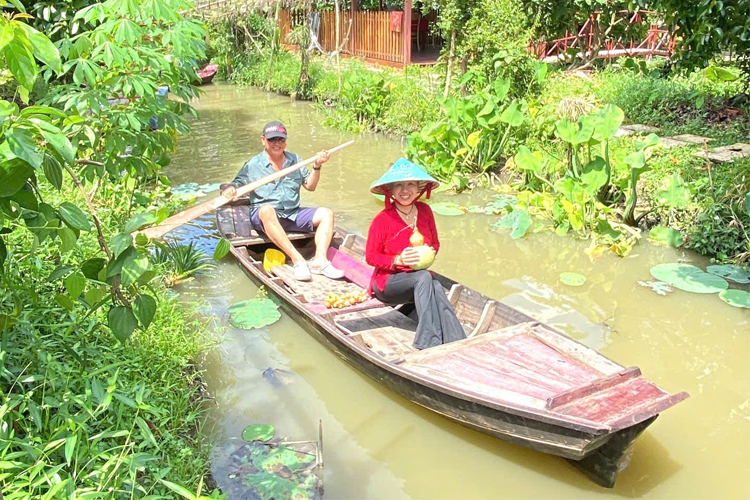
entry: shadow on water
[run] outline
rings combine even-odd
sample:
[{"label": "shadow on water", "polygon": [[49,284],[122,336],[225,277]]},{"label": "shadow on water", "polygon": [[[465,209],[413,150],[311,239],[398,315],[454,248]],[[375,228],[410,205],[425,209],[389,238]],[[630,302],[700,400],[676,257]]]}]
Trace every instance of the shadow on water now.
[{"label": "shadow on water", "polygon": [[[670,392],[689,391],[691,398],[664,413],[634,444],[631,460],[612,491],[595,486],[563,459],[520,448],[452,422],[399,397],[344,363],[284,314],[279,322],[262,331],[239,331],[226,326],[226,310],[232,303],[255,296],[257,288],[228,257],[212,272],[179,287],[182,297],[205,301],[204,312],[215,317],[224,340],[206,359],[208,385],[218,404],[211,413],[216,471],[246,424],[272,422],[279,434],[296,440],[315,439],[319,420],[323,420],[325,448],[325,499],[458,499],[533,498],[590,499],[604,496],[658,499],[750,499],[750,312],[726,306],[718,297],[676,291],[662,298],[637,282],[650,279],[649,268],[660,263],[682,260],[704,267],[708,262],[686,251],[657,247],[642,241],[627,259],[606,255],[592,261],[583,252],[587,243],[542,232],[513,241],[507,233],[490,230],[495,217],[472,214],[460,217],[436,217],[442,245],[434,269],[553,326],[625,366],[639,365],[645,376]],[[305,157],[319,150],[348,140],[352,135],[319,126],[321,117],[310,105],[249,89],[212,84],[197,105],[201,117],[165,172],[175,184],[229,182],[245,161],[260,151],[258,136],[263,123],[279,117],[290,128],[289,149]],[[360,135],[354,145],[325,165],[319,188],[313,193],[302,192],[303,204],[332,207],[340,224],[363,235],[382,205],[368,194],[368,187],[401,152],[401,145],[379,136]],[[190,239],[210,255],[217,241],[212,213],[171,235],[179,239]],[[465,205],[480,203],[487,193],[453,196],[437,193],[434,201],[450,201]],[[559,282],[560,272],[576,271],[588,277],[585,285],[574,289]],[[283,383],[269,383],[268,369]]]}]

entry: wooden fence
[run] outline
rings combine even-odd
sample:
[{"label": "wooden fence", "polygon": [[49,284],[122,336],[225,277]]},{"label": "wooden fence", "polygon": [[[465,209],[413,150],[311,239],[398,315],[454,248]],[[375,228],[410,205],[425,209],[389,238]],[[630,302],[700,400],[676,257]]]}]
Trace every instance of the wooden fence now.
[{"label": "wooden fence", "polygon": [[[401,31],[391,31],[391,13],[382,11],[342,11],[340,15],[340,33],[342,42],[349,32],[349,39],[343,47],[342,52],[374,61],[393,63],[401,66],[404,62],[404,38],[405,30],[402,22]],[[318,34],[318,42],[324,51],[331,52],[335,50],[335,11],[322,11],[320,15],[320,26]],[[279,21],[281,29],[281,42],[287,44],[286,37],[295,27],[303,23],[304,13],[299,11],[290,11],[285,9],[280,12]],[[348,28],[351,19],[351,29]]]}]

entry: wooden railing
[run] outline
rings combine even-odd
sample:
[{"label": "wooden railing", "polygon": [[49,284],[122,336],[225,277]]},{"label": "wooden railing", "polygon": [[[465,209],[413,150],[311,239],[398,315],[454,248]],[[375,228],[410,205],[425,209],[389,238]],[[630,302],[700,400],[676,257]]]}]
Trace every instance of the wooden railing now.
[{"label": "wooden railing", "polygon": [[[349,40],[342,48],[342,52],[376,61],[383,61],[402,64],[404,60],[404,26],[400,32],[391,31],[390,12],[366,11],[357,11],[353,13],[344,10],[340,15],[340,34],[342,43],[349,32]],[[320,12],[320,28],[318,34],[318,42],[324,51],[331,52],[335,50],[335,12],[331,11]],[[280,12],[279,21],[281,29],[281,43],[288,44],[286,37],[294,28],[303,22],[304,13],[297,11],[290,11],[285,9]],[[349,26],[350,20],[352,25],[350,31]]]}]

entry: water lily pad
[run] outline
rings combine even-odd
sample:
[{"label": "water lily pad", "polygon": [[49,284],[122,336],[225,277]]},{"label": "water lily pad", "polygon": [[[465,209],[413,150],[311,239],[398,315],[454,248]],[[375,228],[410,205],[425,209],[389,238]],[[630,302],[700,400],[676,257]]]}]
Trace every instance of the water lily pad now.
[{"label": "water lily pad", "polygon": [[638,281],[639,285],[649,288],[658,294],[664,296],[673,291],[673,290],[669,284],[661,281]]},{"label": "water lily pad", "polygon": [[221,183],[206,183],[208,184],[203,184],[199,186],[198,187],[199,190],[205,193],[209,193],[220,189]]},{"label": "water lily pad", "polygon": [[447,202],[442,202],[430,205],[433,211],[438,214],[446,216],[454,216],[463,215],[466,213],[466,209],[464,209],[455,203]]},{"label": "water lily pad", "polygon": [[707,267],[707,272],[737,283],[750,283],[750,270],[741,267],[736,265],[728,264],[726,265],[713,265]]},{"label": "water lily pad", "polygon": [[719,297],[725,302],[735,307],[744,308],[750,309],[750,293],[742,290],[731,289],[733,290],[725,290],[719,293]]},{"label": "water lily pad", "polygon": [[271,440],[275,433],[275,427],[269,424],[254,424],[246,427],[242,432],[242,439],[248,442],[257,441],[267,442]]},{"label": "water lily pad", "polygon": [[658,280],[668,283],[676,288],[693,293],[718,293],[728,288],[728,283],[722,278],[712,274],[706,273],[696,266],[680,263],[665,263],[652,267],[650,271],[651,275]]},{"label": "water lily pad", "polygon": [[559,278],[561,282],[567,285],[576,287],[581,286],[586,282],[587,278],[583,275],[578,273],[572,272],[565,272],[560,274]]},{"label": "water lily pad", "polygon": [[260,328],[274,323],[280,319],[281,315],[276,304],[270,299],[263,297],[257,297],[252,299],[241,301],[231,306],[228,311],[230,316],[230,323],[237,328],[249,329]]}]

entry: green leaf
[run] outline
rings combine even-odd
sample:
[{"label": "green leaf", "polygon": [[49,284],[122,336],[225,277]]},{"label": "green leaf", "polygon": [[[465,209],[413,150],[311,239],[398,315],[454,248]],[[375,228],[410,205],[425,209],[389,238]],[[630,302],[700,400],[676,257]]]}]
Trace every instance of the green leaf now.
[{"label": "green leaf", "polygon": [[745,200],[745,209],[748,216],[750,217],[750,193],[749,191],[746,195]]},{"label": "green leaf", "polygon": [[62,202],[58,208],[58,211],[63,220],[72,228],[84,231],[91,231],[91,226],[83,211],[75,205],[69,202]]},{"label": "green leaf", "polygon": [[7,249],[3,238],[1,236],[0,238],[0,266],[1,268],[4,264],[7,258]]},{"label": "green leaf", "polygon": [[712,265],[707,267],[707,272],[737,283],[743,284],[750,283],[750,269],[731,264],[727,264],[725,265]]},{"label": "green leaf", "polygon": [[680,231],[669,227],[657,226],[650,230],[649,234],[649,238],[656,241],[665,243],[673,247],[678,248],[683,245],[683,237]]},{"label": "green leaf", "polygon": [[724,68],[713,66],[709,66],[704,70],[706,78],[710,81],[715,82],[729,82],[738,80],[740,76]]},{"label": "green leaf", "polygon": [[133,241],[132,236],[128,233],[119,233],[112,238],[110,246],[114,258],[116,258],[125,250],[132,245]]},{"label": "green leaf", "polygon": [[145,331],[147,329],[153,320],[157,309],[157,303],[155,299],[149,295],[141,294],[136,297],[134,304],[134,312],[142,327]]},{"label": "green leaf", "polygon": [[228,254],[230,250],[231,244],[227,238],[221,238],[215,249],[213,256],[213,260],[220,260],[224,258]]},{"label": "green leaf", "polygon": [[691,199],[690,192],[685,183],[678,172],[675,172],[668,180],[668,184],[666,188],[658,192],[658,200],[661,205],[671,208],[680,209],[685,209],[689,207]]},{"label": "green leaf", "polygon": [[528,212],[524,210],[517,209],[504,216],[496,223],[492,227],[496,229],[512,229],[511,235],[512,239],[517,239],[523,237],[526,233],[532,222],[531,217]]},{"label": "green leaf", "polygon": [[120,342],[125,343],[138,325],[137,320],[130,307],[122,306],[116,306],[111,308],[108,314],[108,325],[116,337]]},{"label": "green leaf", "polygon": [[18,158],[25,161],[34,168],[39,168],[42,164],[44,157],[35,141],[32,133],[27,129],[19,127],[13,127],[7,131],[5,136],[11,152]]},{"label": "green leaf", "polygon": [[147,440],[151,442],[154,447],[159,448],[158,444],[150,428],[143,418],[139,416],[135,417],[135,421],[141,432]]},{"label": "green leaf", "polygon": [[169,489],[185,498],[189,500],[197,500],[196,496],[191,492],[185,488],[181,486],[166,480],[160,479],[158,480],[169,488]]},{"label": "green leaf", "polygon": [[281,315],[275,303],[270,299],[263,297],[255,297],[257,298],[241,301],[231,306],[228,310],[230,317],[230,323],[237,328],[249,329],[260,328],[274,323],[280,319]]},{"label": "green leaf", "polygon": [[750,309],[750,295],[747,291],[741,290],[733,289],[731,290],[725,290],[719,293],[720,299],[732,306],[741,308],[745,308]]},{"label": "green leaf", "polygon": [[34,170],[27,162],[17,158],[6,161],[0,161],[0,197],[8,197],[13,195],[19,191],[26,183],[28,179],[32,176]]},{"label": "green leaf", "polygon": [[94,280],[98,279],[99,272],[103,269],[106,264],[106,260],[102,258],[92,258],[85,261],[81,264],[81,271],[87,279]]},{"label": "green leaf", "polygon": [[635,143],[636,151],[642,151],[650,147],[652,147],[660,143],[661,140],[656,134],[652,133],[646,137],[644,141],[636,140]]},{"label": "green leaf", "polygon": [[560,274],[559,280],[566,285],[575,287],[582,286],[586,282],[587,278],[583,275],[578,273],[572,272],[565,272]]},{"label": "green leaf", "polygon": [[37,75],[37,66],[34,60],[32,45],[25,32],[21,28],[13,30],[13,37],[5,45],[0,52],[8,66],[8,68],[19,84],[28,89],[32,88]]},{"label": "green leaf", "polygon": [[442,202],[440,203],[435,203],[430,205],[430,207],[433,211],[435,213],[446,216],[453,216],[464,215],[466,212],[460,208],[459,204],[448,202]]},{"label": "green leaf", "polygon": [[154,223],[158,218],[156,215],[149,212],[140,212],[131,217],[125,225],[122,232],[127,233],[131,233],[138,230],[147,225]]},{"label": "green leaf", "polygon": [[71,299],[76,300],[80,295],[85,287],[86,279],[79,271],[68,276],[65,280],[65,287]]},{"label": "green leaf", "polygon": [[148,269],[149,265],[148,258],[144,256],[140,257],[132,256],[123,262],[121,273],[121,281],[124,286],[128,286],[133,283]]},{"label": "green leaf", "polygon": [[718,293],[728,288],[728,283],[723,278],[704,272],[699,268],[688,264],[678,263],[665,263],[652,267],[650,271],[651,275],[658,280],[668,283],[676,288],[689,292],[705,294],[712,293]]},{"label": "green leaf", "polygon": [[606,169],[607,165],[604,159],[600,157],[596,157],[582,169],[581,180],[583,182],[585,191],[591,196],[597,193],[607,182],[608,177]]},{"label": "green leaf", "polygon": [[467,137],[466,142],[468,146],[472,148],[476,148],[480,141],[482,135],[482,131],[478,130],[473,132]]},{"label": "green leaf", "polygon": [[519,108],[519,103],[516,99],[510,103],[510,104],[503,112],[500,117],[501,121],[510,125],[514,127],[520,126],[523,122],[524,117],[523,113]]},{"label": "green leaf", "polygon": [[61,252],[66,253],[74,249],[77,241],[77,237],[74,231],[67,227],[62,227],[57,230],[57,232],[61,242]]},{"label": "green leaf", "polygon": [[252,425],[249,425],[242,430],[242,440],[249,442],[255,441],[268,442],[273,438],[275,433],[275,429],[273,425],[267,424],[256,424]]},{"label": "green leaf", "polygon": [[31,119],[34,124],[41,130],[41,133],[44,138],[60,155],[68,164],[72,164],[75,160],[75,153],[72,145],[68,138],[56,127],[44,121],[37,119]]},{"label": "green leaf", "polygon": [[515,164],[522,170],[531,171],[539,175],[543,173],[545,165],[543,153],[536,151],[532,153],[524,144],[518,147],[518,151],[514,158]]},{"label": "green leaf", "polygon": [[51,273],[47,279],[47,282],[52,283],[65,276],[73,270],[73,266],[69,265],[60,265]]},{"label": "green leaf", "polygon": [[53,155],[45,154],[43,162],[43,170],[46,178],[57,190],[61,190],[63,181],[62,169],[58,160]]},{"label": "green leaf", "polygon": [[624,111],[617,106],[609,104],[600,110],[597,116],[598,118],[593,135],[594,139],[600,142],[607,140],[613,137],[621,125],[624,119]]},{"label": "green leaf", "polygon": [[26,32],[33,48],[33,53],[35,57],[50,67],[58,74],[62,73],[62,64],[59,52],[47,36],[28,25],[24,24],[22,26]]},{"label": "green leaf", "polygon": [[55,297],[56,302],[61,306],[70,312],[75,306],[75,304],[71,298],[66,295],[61,294],[57,294]]},{"label": "green leaf", "polygon": [[64,450],[66,463],[70,465],[72,459],[75,455],[75,450],[78,438],[77,434],[72,434],[67,437]]},{"label": "green leaf", "polygon": [[573,123],[567,119],[561,119],[556,124],[556,129],[557,133],[561,140],[570,144],[574,145],[578,144],[575,142],[578,129],[577,125]]}]

